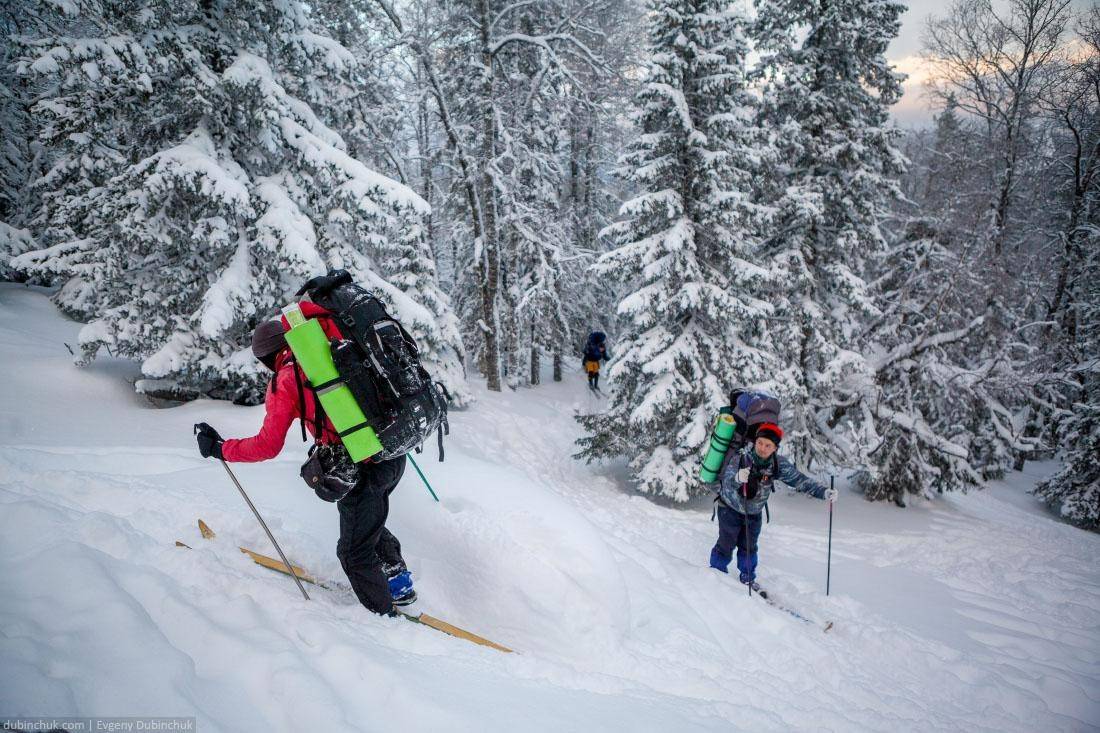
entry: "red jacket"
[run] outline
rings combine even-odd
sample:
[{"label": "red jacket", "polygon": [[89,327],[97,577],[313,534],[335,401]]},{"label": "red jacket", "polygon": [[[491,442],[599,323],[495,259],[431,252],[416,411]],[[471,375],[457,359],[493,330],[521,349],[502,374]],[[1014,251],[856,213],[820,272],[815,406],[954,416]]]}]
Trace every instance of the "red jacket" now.
[{"label": "red jacket", "polygon": [[[274,458],[281,452],[288,432],[294,421],[302,416],[301,404],[304,397],[306,426],[310,434],[315,434],[315,398],[309,388],[307,379],[293,359],[290,349],[286,348],[277,356],[275,374],[268,386],[265,399],[266,414],[260,432],[252,437],[240,439],[226,439],[221,447],[224,460],[231,462],[256,462]],[[326,415],[321,438],[322,443],[337,443],[340,439]],[[305,301],[302,305],[303,312],[308,318],[328,313],[322,307]],[[340,333],[331,319],[321,318],[322,327],[330,337],[338,337]],[[303,387],[303,393],[299,395],[296,371]]]}]

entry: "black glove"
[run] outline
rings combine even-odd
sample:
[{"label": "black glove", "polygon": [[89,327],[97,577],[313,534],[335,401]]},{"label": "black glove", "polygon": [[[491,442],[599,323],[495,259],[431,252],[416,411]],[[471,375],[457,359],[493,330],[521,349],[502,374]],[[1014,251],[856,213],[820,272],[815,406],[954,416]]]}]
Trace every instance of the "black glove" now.
[{"label": "black glove", "polygon": [[223,459],[221,447],[224,440],[215,429],[206,423],[199,423],[194,426],[194,431],[197,437],[197,441],[200,454],[205,458],[214,457],[220,460]]}]

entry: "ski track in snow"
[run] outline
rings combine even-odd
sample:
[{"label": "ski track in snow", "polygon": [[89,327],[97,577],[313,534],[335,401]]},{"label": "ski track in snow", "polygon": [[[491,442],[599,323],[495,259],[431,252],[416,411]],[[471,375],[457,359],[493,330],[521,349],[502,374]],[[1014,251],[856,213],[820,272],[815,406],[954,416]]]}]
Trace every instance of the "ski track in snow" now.
[{"label": "ski track in snow", "polygon": [[[219,464],[199,458],[189,428],[204,419],[229,437],[254,433],[263,410],[205,401],[155,410],[128,383],[139,376],[133,365],[106,357],[77,370],[62,342],[74,343],[79,325],[58,316],[41,291],[3,284],[0,288],[0,359],[10,383],[0,410],[0,565],[7,586],[0,603],[0,715],[194,715],[202,730],[389,730],[397,714],[406,730],[905,730],[1074,731],[1100,728],[1100,538],[1052,520],[1023,489],[1051,467],[1034,466],[982,492],[919,503],[906,510],[866,503],[845,489],[835,511],[831,597],[824,595],[827,514],[822,503],[799,494],[777,493],[761,541],[760,581],[781,601],[816,621],[808,625],[753,598],[733,579],[705,567],[716,533],[707,499],[672,508],[629,493],[622,465],[588,466],[572,459],[576,412],[602,408],[577,373],[533,389],[490,396],[482,387],[472,408],[454,414],[446,464],[437,464],[431,445],[417,459],[443,501],[434,504],[410,466],[393,500],[389,525],[401,540],[426,611],[519,650],[505,656],[402,621],[365,613],[347,590],[310,589],[313,602],[305,604],[291,580],[258,567],[235,549],[238,544],[275,554]],[[335,553],[337,515],[296,478],[303,450],[294,426],[279,460],[233,467],[290,558],[323,578],[344,581]],[[201,540],[194,522],[201,515],[220,535]]]}]

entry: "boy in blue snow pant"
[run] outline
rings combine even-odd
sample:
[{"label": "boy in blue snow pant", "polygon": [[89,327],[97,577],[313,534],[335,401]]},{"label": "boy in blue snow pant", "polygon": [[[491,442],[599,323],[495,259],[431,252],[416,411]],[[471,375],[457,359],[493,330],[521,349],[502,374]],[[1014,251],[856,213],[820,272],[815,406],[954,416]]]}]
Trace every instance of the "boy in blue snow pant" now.
[{"label": "boy in blue snow pant", "polygon": [[711,552],[710,566],[726,573],[735,547],[737,551],[737,562],[741,583],[754,583],[758,557],[757,552],[763,512],[778,480],[801,492],[832,502],[836,499],[836,489],[828,488],[799,471],[788,458],[777,453],[784,431],[775,423],[761,423],[757,429],[754,443],[727,455],[720,471],[720,480],[717,484],[719,499],[717,514],[719,522],[719,539]]},{"label": "boy in blue snow pant", "polygon": [[719,535],[718,540],[711,553],[710,566],[726,573],[735,548],[737,549],[737,565],[740,575],[740,582],[749,583],[754,580],[758,559],[757,545],[762,526],[762,514],[746,515],[719,504],[717,514],[719,526]]}]

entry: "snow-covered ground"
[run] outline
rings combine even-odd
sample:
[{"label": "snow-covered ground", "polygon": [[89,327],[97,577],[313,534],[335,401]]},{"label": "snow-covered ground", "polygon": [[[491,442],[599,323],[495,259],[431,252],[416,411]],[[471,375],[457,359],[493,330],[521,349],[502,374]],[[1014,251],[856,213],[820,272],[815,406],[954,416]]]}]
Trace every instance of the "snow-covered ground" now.
[{"label": "snow-covered ground", "polygon": [[[438,464],[430,447],[418,460],[443,501],[436,504],[410,468],[394,496],[390,523],[415,574],[422,609],[518,650],[508,656],[402,621],[369,615],[349,594],[314,589],[307,604],[289,578],[260,568],[235,549],[238,544],[275,554],[219,463],[198,457],[190,426],[207,420],[228,437],[253,434],[263,411],[208,400],[160,410],[132,391],[135,366],[105,356],[86,369],[75,369],[64,343],[74,344],[78,325],[60,317],[41,291],[0,285],[0,368],[5,380],[0,423],[0,716],[197,716],[200,731],[395,730],[421,731],[966,730],[1017,731],[1098,729],[1100,719],[1100,537],[1054,521],[1025,491],[1049,466],[1034,466],[984,491],[902,509],[866,503],[844,488],[834,516],[832,595],[825,598],[827,505],[803,495],[778,493],[762,537],[760,581],[817,623],[836,622],[828,633],[774,609],[705,564],[716,535],[708,501],[668,508],[629,493],[620,466],[590,467],[572,460],[575,412],[594,406],[581,377],[494,396],[478,387],[475,407],[453,415],[446,463]],[[296,474],[304,451],[295,426],[279,460],[234,468],[291,559],[322,577],[342,579],[335,553],[338,513],[304,486]],[[195,524],[201,516],[219,533],[216,540],[201,540]]]}]

